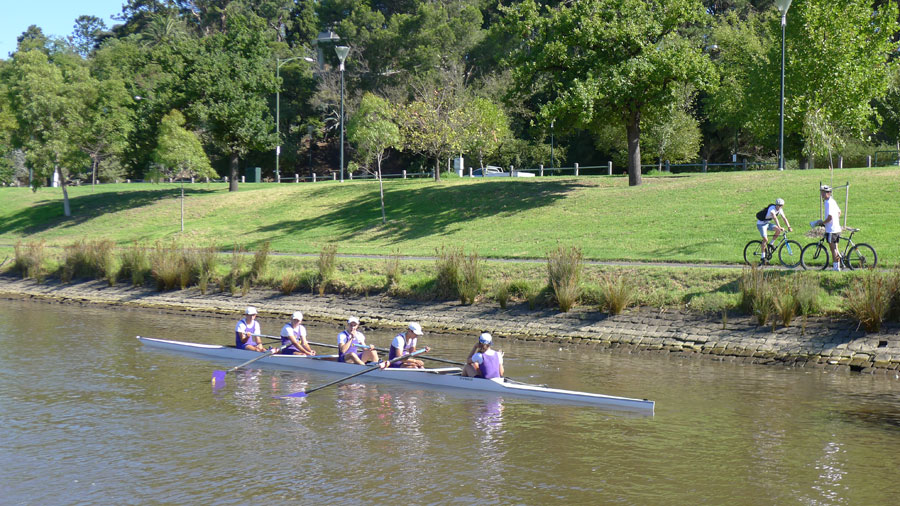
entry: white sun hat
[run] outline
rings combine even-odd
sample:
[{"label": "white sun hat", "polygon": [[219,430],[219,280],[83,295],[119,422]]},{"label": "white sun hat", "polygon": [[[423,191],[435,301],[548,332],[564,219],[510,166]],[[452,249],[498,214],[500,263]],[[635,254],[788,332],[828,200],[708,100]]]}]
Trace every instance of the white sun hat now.
[{"label": "white sun hat", "polygon": [[294,320],[302,321],[303,319],[303,313],[299,311],[297,311],[293,313],[292,318]]},{"label": "white sun hat", "polygon": [[479,337],[479,343],[486,344],[491,344],[492,342],[492,335],[487,332],[483,332]]},{"label": "white sun hat", "polygon": [[248,306],[246,310],[246,315],[257,315],[257,309],[253,306]]},{"label": "white sun hat", "polygon": [[422,336],[423,334],[422,328],[420,324],[416,322],[412,322],[410,323],[409,324],[408,329],[418,336]]}]

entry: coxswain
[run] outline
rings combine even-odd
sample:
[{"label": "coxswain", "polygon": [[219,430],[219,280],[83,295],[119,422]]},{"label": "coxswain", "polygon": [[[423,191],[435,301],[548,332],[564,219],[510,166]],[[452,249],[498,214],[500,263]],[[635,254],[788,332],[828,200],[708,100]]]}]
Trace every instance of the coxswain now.
[{"label": "coxswain", "polygon": [[503,358],[503,352],[491,349],[492,341],[492,337],[490,333],[484,332],[479,337],[478,341],[474,346],[467,359],[467,363],[463,371],[463,376],[470,377],[476,377],[488,379],[499,378],[504,375]]}]

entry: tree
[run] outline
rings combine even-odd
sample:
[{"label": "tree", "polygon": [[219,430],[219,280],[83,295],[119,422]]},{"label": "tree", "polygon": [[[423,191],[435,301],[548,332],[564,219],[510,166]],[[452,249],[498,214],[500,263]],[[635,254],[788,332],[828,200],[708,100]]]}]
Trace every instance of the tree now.
[{"label": "tree", "polygon": [[503,109],[488,99],[477,96],[466,104],[463,112],[465,128],[464,150],[477,152],[480,167],[484,169],[484,157],[493,155],[505,140],[511,136],[508,119]]},{"label": "tree", "polygon": [[67,187],[69,167],[83,165],[86,157],[77,144],[79,120],[85,115],[84,102],[80,95],[87,77],[86,69],[82,66],[57,66],[50,62],[45,54],[38,49],[16,53],[13,59],[9,92],[10,101],[17,120],[16,144],[25,149],[27,161],[36,174],[31,183],[35,189],[43,184],[44,179],[58,172],[62,189],[64,216],[71,216]]},{"label": "tree", "polygon": [[706,15],[699,0],[587,0],[561,4],[542,13],[534,0],[528,0],[505,9],[508,27],[524,41],[512,56],[515,90],[521,96],[539,98],[539,114],[547,124],[552,118],[561,126],[582,127],[595,133],[611,120],[622,125],[627,135],[629,185],[641,184],[640,157],[641,119],[648,112],[664,109],[677,100],[677,92],[684,84],[705,89],[713,70],[706,55],[683,32],[690,25],[704,21]]},{"label": "tree", "polygon": [[181,111],[173,110],[164,116],[161,122],[154,158],[164,175],[181,179],[181,231],[184,232],[184,178],[203,177],[212,178],[216,176],[197,136],[184,128],[185,119]]},{"label": "tree", "polygon": [[364,166],[370,166],[373,160],[376,165],[376,172],[379,183],[382,218],[382,223],[386,223],[383,183],[381,168],[382,163],[389,149],[399,149],[402,144],[399,127],[395,124],[393,109],[387,101],[371,93],[366,93],[363,97],[359,107],[348,123],[348,140],[357,146],[357,151],[361,155]]},{"label": "tree", "polygon": [[460,124],[460,116],[456,94],[451,86],[436,88],[428,88],[418,91],[418,99],[403,107],[401,126],[405,146],[412,151],[433,157],[435,161],[434,174],[435,181],[440,181],[440,163],[447,154],[460,151],[462,136],[456,132],[462,131],[457,128]]},{"label": "tree", "polygon": [[230,179],[229,191],[238,191],[239,159],[253,149],[267,149],[275,144],[276,140],[273,130],[274,122],[268,107],[268,98],[276,92],[276,81],[272,66],[274,58],[263,32],[264,24],[253,14],[234,14],[227,17],[225,32],[204,37],[198,50],[189,57],[186,85],[188,98],[192,103],[188,110],[209,132],[214,140],[229,157]]},{"label": "tree", "polygon": [[99,80],[90,78],[82,87],[81,99],[85,102],[84,115],[76,119],[76,141],[80,147],[91,160],[91,174],[92,184],[96,183],[99,165],[109,158],[120,156],[126,148],[128,137],[133,128],[132,98],[126,89],[123,81],[119,79]]},{"label": "tree", "polygon": [[73,33],[68,39],[75,51],[83,57],[87,57],[97,48],[104,37],[109,35],[104,20],[95,16],[83,15],[76,18]]}]

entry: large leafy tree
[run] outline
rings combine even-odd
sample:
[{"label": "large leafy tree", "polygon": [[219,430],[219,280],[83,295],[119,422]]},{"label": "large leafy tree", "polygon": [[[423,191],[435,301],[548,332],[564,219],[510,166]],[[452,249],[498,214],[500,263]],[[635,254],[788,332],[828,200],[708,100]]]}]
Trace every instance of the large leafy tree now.
[{"label": "large leafy tree", "polygon": [[9,93],[11,105],[17,120],[16,143],[25,150],[27,161],[34,170],[35,176],[32,182],[35,188],[43,183],[44,178],[52,177],[54,172],[58,173],[62,189],[64,216],[71,216],[67,185],[70,168],[86,164],[85,155],[78,145],[80,121],[86,114],[83,96],[89,84],[87,69],[70,61],[63,65],[54,64],[41,50],[33,50],[15,53],[11,67]]},{"label": "large leafy tree", "polygon": [[627,136],[629,185],[641,184],[640,162],[641,119],[647,112],[667,108],[678,99],[677,91],[686,84],[701,89],[706,87],[713,70],[698,44],[684,36],[683,31],[692,25],[704,21],[706,15],[699,0],[582,0],[542,9],[534,0],[528,0],[506,9],[508,27],[524,41],[511,60],[518,95],[530,97],[538,94],[540,115],[546,124],[555,119],[558,125],[584,128],[597,132],[610,120],[623,126]]},{"label": "large leafy tree", "polygon": [[187,65],[186,88],[191,105],[189,111],[208,131],[219,148],[227,154],[229,161],[230,191],[237,191],[240,158],[255,149],[267,149],[276,143],[273,129],[274,121],[269,111],[268,98],[276,92],[276,81],[272,66],[274,58],[264,32],[264,22],[251,13],[236,13],[227,17],[225,31],[205,37],[195,53],[191,54]]},{"label": "large leafy tree", "polygon": [[375,172],[379,181],[380,197],[382,216],[382,223],[386,223],[386,217],[382,174],[381,169],[382,163],[389,149],[399,149],[402,145],[402,140],[399,128],[395,121],[395,113],[391,106],[386,100],[371,93],[366,93],[363,97],[359,106],[348,124],[348,140],[356,146],[365,167],[375,163]]},{"label": "large leafy tree", "polygon": [[497,152],[502,143],[511,136],[508,117],[500,106],[484,97],[474,97],[464,103],[462,114],[464,126],[463,132],[464,136],[463,143],[465,150],[477,154],[480,168],[484,168],[484,156],[490,156]]},{"label": "large leafy tree", "polygon": [[74,124],[75,132],[75,140],[80,148],[91,159],[91,175],[92,183],[96,182],[99,167],[101,163],[112,158],[119,158],[127,147],[128,137],[133,128],[132,98],[121,79],[115,78],[104,80],[89,78],[85,82],[81,96],[85,106],[83,115],[77,118]]}]

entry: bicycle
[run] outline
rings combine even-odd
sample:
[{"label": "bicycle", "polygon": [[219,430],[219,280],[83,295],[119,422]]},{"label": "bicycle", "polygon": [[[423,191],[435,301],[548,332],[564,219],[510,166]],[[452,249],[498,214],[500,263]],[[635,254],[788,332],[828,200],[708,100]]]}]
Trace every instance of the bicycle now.
[{"label": "bicycle", "polygon": [[[852,238],[853,234],[861,229],[847,227],[842,230],[851,234],[847,237],[840,236],[840,240],[846,242],[840,263],[851,270],[862,269],[874,269],[877,264],[877,253],[873,247],[865,243],[853,243]],[[801,264],[804,269],[823,270],[832,265],[830,258],[830,250],[823,235],[821,239],[804,247],[800,256]]]},{"label": "bicycle", "polygon": [[[800,243],[794,240],[787,240],[787,230],[785,229],[778,239],[768,241],[765,263],[769,264],[777,251],[779,260],[783,266],[790,268],[795,268],[800,262],[802,247]],[[749,265],[759,265],[761,257],[762,245],[762,240],[751,240],[746,245],[743,253],[745,263]]]}]

